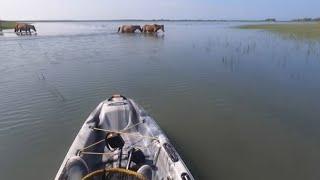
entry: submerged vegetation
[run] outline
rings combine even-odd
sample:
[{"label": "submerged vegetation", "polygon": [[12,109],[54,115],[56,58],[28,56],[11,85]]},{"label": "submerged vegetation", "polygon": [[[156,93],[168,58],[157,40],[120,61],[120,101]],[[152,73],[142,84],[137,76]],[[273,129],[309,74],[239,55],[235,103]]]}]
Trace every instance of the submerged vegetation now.
[{"label": "submerged vegetation", "polygon": [[14,29],[16,22],[12,21],[0,21],[0,30],[5,29]]},{"label": "submerged vegetation", "polygon": [[299,39],[305,39],[320,40],[320,23],[293,23],[279,24],[273,23],[275,24],[264,24],[246,25],[240,26],[237,28],[246,29],[254,29],[271,31],[276,33],[280,33],[282,35],[288,36]]}]

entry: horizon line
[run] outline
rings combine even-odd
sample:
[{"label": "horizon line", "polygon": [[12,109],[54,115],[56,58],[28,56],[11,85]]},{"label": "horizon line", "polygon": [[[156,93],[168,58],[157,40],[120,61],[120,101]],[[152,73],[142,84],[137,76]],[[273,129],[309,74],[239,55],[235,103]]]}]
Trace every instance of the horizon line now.
[{"label": "horizon line", "polygon": [[[17,22],[21,21],[36,22],[42,22],[40,21],[47,22],[51,22],[74,21],[265,21],[269,19],[274,19],[276,18],[267,18],[265,19],[36,19],[29,19],[9,20],[0,19],[0,21],[13,21]],[[289,20],[278,20],[276,19],[278,21],[291,21]]]},{"label": "horizon line", "polygon": [[81,22],[100,21],[212,21],[229,22],[233,21],[237,22],[250,21],[252,22],[257,21],[255,22],[264,21],[268,21],[273,20],[279,22],[286,22],[298,20],[310,19],[311,21],[314,20],[319,20],[320,18],[296,18],[288,20],[283,20],[274,18],[254,19],[162,19],[164,18],[156,19],[138,19],[130,18],[126,19],[125,18],[121,19],[36,19],[32,19],[8,20],[0,19],[0,21],[4,21],[23,22]]}]

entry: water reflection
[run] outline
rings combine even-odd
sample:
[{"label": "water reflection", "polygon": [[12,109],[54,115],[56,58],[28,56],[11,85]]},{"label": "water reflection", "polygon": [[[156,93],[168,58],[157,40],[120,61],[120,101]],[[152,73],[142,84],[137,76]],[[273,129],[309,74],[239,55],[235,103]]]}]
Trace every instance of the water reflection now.
[{"label": "water reflection", "polygon": [[14,33],[18,36],[37,36],[37,32],[32,33],[30,32],[16,32]]},{"label": "water reflection", "polygon": [[165,34],[161,33],[142,33],[136,32],[138,33],[112,33],[114,34],[118,34],[119,36],[128,37],[142,37],[152,39],[158,40],[156,39],[162,39],[162,41],[165,37]]}]

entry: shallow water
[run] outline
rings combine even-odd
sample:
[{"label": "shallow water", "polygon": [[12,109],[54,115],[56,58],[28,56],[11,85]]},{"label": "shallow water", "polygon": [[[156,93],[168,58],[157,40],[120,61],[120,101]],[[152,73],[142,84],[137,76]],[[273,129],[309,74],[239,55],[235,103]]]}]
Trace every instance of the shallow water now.
[{"label": "shallow water", "polygon": [[[133,98],[147,110],[157,121],[172,141],[197,179],[245,180],[252,179],[267,180],[272,179],[311,180],[320,178],[318,168],[320,161],[320,118],[320,42],[304,41],[286,38],[260,30],[243,30],[232,28],[241,23],[191,22],[164,22],[166,32],[156,36],[136,34],[132,35],[114,33],[118,25],[126,22],[78,22],[76,23],[35,23],[39,33],[35,36],[18,36],[7,30],[0,38],[0,169],[1,179],[53,179],[67,151],[83,122],[98,103],[114,93],[120,93]],[[139,21],[132,24],[144,24]]]}]

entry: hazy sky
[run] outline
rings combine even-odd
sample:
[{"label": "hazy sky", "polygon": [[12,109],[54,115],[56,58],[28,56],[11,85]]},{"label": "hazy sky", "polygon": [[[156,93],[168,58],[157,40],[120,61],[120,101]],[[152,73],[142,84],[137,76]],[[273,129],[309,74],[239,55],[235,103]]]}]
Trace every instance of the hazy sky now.
[{"label": "hazy sky", "polygon": [[167,19],[262,19],[272,17],[285,20],[301,17],[320,17],[320,0],[0,0],[0,19],[14,20],[25,19],[31,20],[48,19],[50,20],[59,19],[77,20],[82,19],[158,19],[162,18]]}]

